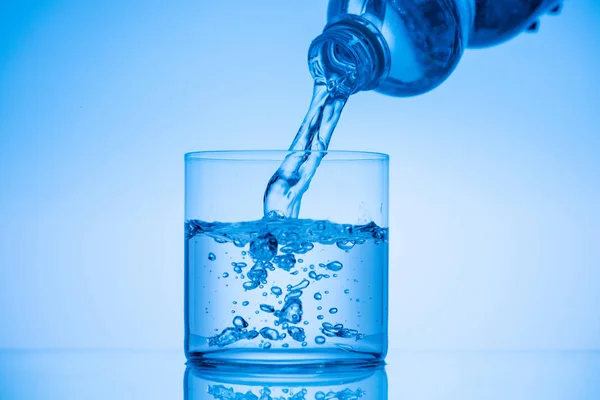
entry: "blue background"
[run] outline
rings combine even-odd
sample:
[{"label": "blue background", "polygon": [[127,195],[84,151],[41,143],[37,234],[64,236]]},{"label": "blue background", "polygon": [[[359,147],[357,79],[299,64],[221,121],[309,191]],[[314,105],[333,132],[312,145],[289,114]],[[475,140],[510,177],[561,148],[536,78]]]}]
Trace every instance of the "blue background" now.
[{"label": "blue background", "polygon": [[[286,149],[304,116],[312,89],[305,58],[308,45],[325,23],[325,1],[287,1],[30,1],[2,0],[0,10],[0,348],[181,349],[183,337],[183,156],[187,151],[217,149]],[[394,349],[505,350],[600,350],[600,3],[594,0],[569,1],[560,17],[543,17],[539,33],[520,37],[493,49],[468,51],[452,77],[434,92],[415,98],[401,99],[363,92],[350,99],[330,145],[332,149],[383,151],[391,155],[391,256],[390,341]]]}]

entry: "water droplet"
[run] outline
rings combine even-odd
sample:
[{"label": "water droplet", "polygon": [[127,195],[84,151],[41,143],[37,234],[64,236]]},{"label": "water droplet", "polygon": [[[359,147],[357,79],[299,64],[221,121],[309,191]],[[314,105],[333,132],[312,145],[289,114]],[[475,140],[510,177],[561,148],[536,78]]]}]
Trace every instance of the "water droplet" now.
[{"label": "water droplet", "polygon": [[345,294],[349,294],[350,292],[350,290],[349,289],[345,289],[344,292]]},{"label": "water droplet", "polygon": [[322,306],[318,306],[317,309],[318,310],[322,310]]},{"label": "water droplet", "polygon": [[211,261],[215,261],[216,259],[216,255],[214,253],[210,252],[208,255],[208,259]]},{"label": "water droplet", "polygon": [[329,294],[329,291],[326,290],[324,293],[327,294]]},{"label": "water droplet", "polygon": [[318,315],[317,318],[319,320],[323,320],[324,318],[324,316],[322,315]]},{"label": "water droplet", "polygon": [[249,301],[244,301],[242,304],[242,306],[248,306],[249,305]]},{"label": "water droplet", "polygon": [[329,311],[329,313],[334,314],[336,314],[338,311],[338,309],[334,307],[335,308],[330,308]]},{"label": "water droplet", "polygon": [[321,336],[317,336],[316,338],[315,336],[315,343],[321,345],[325,343],[326,341],[325,337]]},{"label": "water droplet", "polygon": [[264,344],[264,348],[267,349],[271,348],[271,346],[272,346],[270,342],[268,342]]},{"label": "water droplet", "polygon": [[314,295],[314,299],[317,300],[321,300],[322,298],[322,297],[321,293],[317,292]]},{"label": "water droplet", "polygon": [[283,346],[281,347],[285,348],[289,347],[289,344],[285,343],[281,345]]},{"label": "water droplet", "polygon": [[262,294],[263,296],[267,296],[269,294],[267,292],[263,292]]},{"label": "water droplet", "polygon": [[226,278],[230,275],[226,272],[224,272],[222,275],[223,278]]}]

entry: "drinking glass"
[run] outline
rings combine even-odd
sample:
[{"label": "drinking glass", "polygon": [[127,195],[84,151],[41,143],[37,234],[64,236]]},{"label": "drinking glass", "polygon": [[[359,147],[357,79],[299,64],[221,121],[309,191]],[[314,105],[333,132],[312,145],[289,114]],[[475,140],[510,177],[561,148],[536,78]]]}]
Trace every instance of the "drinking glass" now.
[{"label": "drinking glass", "polygon": [[[305,365],[376,364],[383,360],[387,351],[388,303],[388,156],[380,153],[345,151],[310,152],[266,151],[208,151],[185,154],[185,355],[191,363]],[[303,197],[298,218],[286,218],[275,215],[263,216],[263,197],[267,184],[284,159],[291,155],[301,157],[318,155],[323,158]]]}]

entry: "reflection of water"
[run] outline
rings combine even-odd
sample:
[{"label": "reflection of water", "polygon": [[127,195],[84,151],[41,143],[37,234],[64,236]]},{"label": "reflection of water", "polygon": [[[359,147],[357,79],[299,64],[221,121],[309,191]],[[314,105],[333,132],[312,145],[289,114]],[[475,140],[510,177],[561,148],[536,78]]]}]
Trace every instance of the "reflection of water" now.
[{"label": "reflection of water", "polygon": [[387,376],[383,366],[351,366],[302,369],[284,367],[230,367],[221,365],[217,367],[201,366],[187,366],[184,376],[184,400],[360,400],[387,400]]}]

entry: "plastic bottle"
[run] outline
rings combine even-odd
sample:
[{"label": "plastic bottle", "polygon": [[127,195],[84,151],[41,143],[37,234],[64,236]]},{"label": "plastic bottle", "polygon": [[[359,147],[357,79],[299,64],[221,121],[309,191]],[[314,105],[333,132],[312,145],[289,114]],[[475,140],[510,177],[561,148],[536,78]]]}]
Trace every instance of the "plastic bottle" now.
[{"label": "plastic bottle", "polygon": [[466,47],[479,48],[500,44],[525,30],[536,31],[539,24],[538,19],[545,12],[559,13],[562,5],[561,0],[329,0],[327,16],[327,24],[322,34],[311,43],[308,56],[309,68],[314,79],[338,92],[339,96],[348,96],[359,91],[374,90],[389,95],[401,97],[418,95],[431,90],[443,82],[452,72],[460,60]]}]

